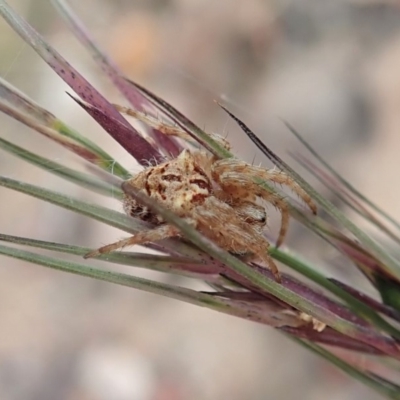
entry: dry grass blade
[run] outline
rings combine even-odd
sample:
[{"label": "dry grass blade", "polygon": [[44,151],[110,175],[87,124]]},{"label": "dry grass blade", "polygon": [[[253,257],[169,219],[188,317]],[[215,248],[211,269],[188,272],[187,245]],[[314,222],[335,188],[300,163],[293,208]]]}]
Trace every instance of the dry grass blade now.
[{"label": "dry grass blade", "polygon": [[54,49],[25,21],[4,1],[0,1],[0,13],[9,24],[43,59],[81,98],[81,99],[111,118],[124,126],[131,133],[131,139],[137,143],[137,148],[135,153],[131,154],[141,165],[146,165],[146,160],[154,159],[159,161],[163,160],[161,154],[144,139],[126,120],[112,105],[106,98],[102,95],[74,68]]}]

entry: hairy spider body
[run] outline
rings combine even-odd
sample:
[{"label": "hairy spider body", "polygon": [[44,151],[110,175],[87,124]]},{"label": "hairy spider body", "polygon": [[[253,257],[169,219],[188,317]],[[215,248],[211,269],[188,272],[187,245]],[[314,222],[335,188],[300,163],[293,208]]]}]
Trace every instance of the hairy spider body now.
[{"label": "hairy spider body", "polygon": [[[212,240],[216,241],[222,248],[237,253],[247,253],[248,249],[244,246],[234,233],[235,227],[231,224],[241,225],[250,233],[261,233],[266,223],[266,215],[265,208],[251,202],[230,195],[223,191],[216,188],[214,165],[207,157],[205,152],[185,150],[176,159],[145,170],[126,182],[134,187],[143,191],[149,196],[161,202],[177,215],[190,221],[199,230]],[[123,203],[125,212],[129,215],[150,221],[157,225],[165,223],[161,217],[151,212],[129,196],[125,196]],[[225,226],[225,230],[232,233],[228,236],[220,231],[219,226]]]},{"label": "hairy spider body", "polygon": [[[283,215],[287,212],[283,200],[258,186],[252,179],[247,169],[251,169],[254,176],[265,175],[280,183],[293,184],[287,176],[280,172],[273,172],[249,165],[237,159],[216,160],[205,152],[197,150],[193,151],[186,149],[177,158],[146,169],[124,183],[138,189],[160,202],[180,217],[185,219],[221,248],[236,254],[250,254],[266,263],[279,282],[281,276],[274,262],[268,253],[269,243],[263,235],[263,230],[267,222],[266,208],[256,203],[259,197],[269,201],[280,209]],[[180,236],[178,229],[171,225],[166,224],[162,217],[154,213],[131,197],[126,195],[123,201],[124,211],[129,215],[152,223],[157,226],[152,230],[141,232],[132,237],[101,248],[87,255],[89,257],[113,251],[126,246],[156,241],[169,237]],[[287,218],[284,218],[280,235],[284,236],[287,229]]]},{"label": "hairy spider body", "polygon": [[[272,204],[281,212],[282,218],[281,228],[277,242],[277,247],[282,243],[288,229],[289,215],[287,203],[283,198],[257,183],[256,179],[286,185],[302,199],[315,214],[317,208],[311,199],[296,182],[282,171],[268,170],[248,164],[236,158],[219,159],[206,151],[185,149],[175,158],[155,166],[151,166],[124,182],[123,186],[130,185],[156,200],[185,220],[223,249],[235,254],[249,255],[265,263],[271,270],[277,281],[280,281],[280,274],[268,251],[269,243],[262,233],[268,220],[265,207],[259,204],[262,199]],[[161,216],[154,213],[147,207],[139,203],[129,195],[125,195],[123,202],[124,211],[129,215],[150,222],[156,226],[152,229],[138,233],[133,236],[90,252],[85,257],[92,257],[128,246],[158,241],[170,237],[180,237],[180,231],[174,226],[166,223]],[[142,114],[141,118],[167,135],[176,136],[187,141],[192,140],[186,133],[173,127],[157,123]],[[215,134],[210,136],[229,151],[229,143]],[[137,111],[134,117],[140,117]]]}]

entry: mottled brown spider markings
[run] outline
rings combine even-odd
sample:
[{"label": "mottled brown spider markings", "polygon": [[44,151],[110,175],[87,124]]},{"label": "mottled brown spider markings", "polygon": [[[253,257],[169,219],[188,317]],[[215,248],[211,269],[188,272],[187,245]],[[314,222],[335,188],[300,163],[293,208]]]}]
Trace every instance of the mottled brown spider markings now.
[{"label": "mottled brown spider markings", "polygon": [[[184,219],[223,249],[235,254],[250,255],[266,264],[273,273],[277,281],[280,281],[280,275],[276,265],[268,252],[269,243],[262,233],[268,220],[265,207],[259,204],[259,200],[264,200],[274,205],[281,212],[282,218],[281,228],[277,242],[277,247],[283,242],[289,224],[289,215],[287,203],[279,196],[263,188],[255,182],[255,178],[286,185],[302,199],[315,214],[316,207],[312,200],[295,181],[283,172],[274,170],[268,170],[248,164],[236,158],[219,159],[204,150],[193,150],[185,149],[178,157],[155,166],[150,166],[127,181],[124,185],[131,185],[161,203],[180,217]],[[92,257],[128,246],[158,241],[170,237],[180,237],[180,232],[175,226],[167,224],[163,219],[130,196],[126,195],[123,201],[124,211],[129,215],[152,223],[156,226],[150,230],[140,232],[131,237],[100,248],[89,253],[84,257]],[[158,122],[145,115],[120,107],[121,110],[142,120],[166,134],[173,135],[186,140],[190,139],[185,132]],[[230,144],[214,134],[213,139],[217,141],[228,150]]]},{"label": "mottled brown spider markings", "polygon": [[[201,168],[194,163],[189,151],[185,149],[177,159],[166,162],[157,166],[151,167],[143,171],[127,182],[136,188],[143,189],[147,195],[167,205],[169,208],[180,216],[184,216],[193,206],[202,204],[207,197],[211,195],[212,191],[212,187],[211,180]],[[129,215],[140,218],[156,224],[160,224],[164,223],[162,217],[153,213],[146,207],[140,204],[135,200],[129,196],[125,196],[123,204],[125,212]]]}]

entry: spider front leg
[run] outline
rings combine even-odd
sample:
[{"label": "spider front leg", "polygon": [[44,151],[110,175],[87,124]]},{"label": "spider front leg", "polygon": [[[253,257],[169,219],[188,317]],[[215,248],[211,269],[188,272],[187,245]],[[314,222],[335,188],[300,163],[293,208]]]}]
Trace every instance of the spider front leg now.
[{"label": "spider front leg", "polygon": [[[189,143],[193,143],[194,138],[187,133],[178,126],[171,125],[164,122],[156,118],[149,114],[116,104],[113,104],[116,109],[121,113],[131,116],[151,127],[158,130],[168,136],[172,136],[184,140]],[[219,135],[215,133],[207,133],[210,137],[222,147],[226,149],[226,150],[230,150],[230,145],[228,141]]]},{"label": "spider front leg", "polygon": [[234,199],[242,199],[242,202],[248,198],[252,199],[252,197],[259,197],[270,203],[280,211],[281,215],[281,226],[276,245],[277,248],[281,246],[287,234],[289,223],[289,217],[290,217],[288,205],[282,197],[274,193],[270,192],[256,184],[251,176],[247,176],[243,174],[239,174],[235,172],[225,172],[220,175],[216,174],[215,179],[219,178],[217,181],[223,189],[224,196],[229,195]]},{"label": "spider front leg", "polygon": [[212,168],[216,177],[225,173],[230,173],[248,177],[257,178],[279,184],[286,185],[305,202],[314,215],[317,213],[316,205],[309,195],[304,191],[298,183],[284,172],[275,170],[267,170],[260,167],[253,166],[243,161],[232,158],[220,160],[215,162]]},{"label": "spider front leg", "polygon": [[130,246],[144,244],[150,242],[154,242],[179,235],[179,230],[175,227],[171,225],[165,224],[153,229],[139,232],[133,236],[127,238],[105,246],[87,253],[84,257],[85,259],[90,258],[96,257],[102,254],[106,254],[125,247]]}]

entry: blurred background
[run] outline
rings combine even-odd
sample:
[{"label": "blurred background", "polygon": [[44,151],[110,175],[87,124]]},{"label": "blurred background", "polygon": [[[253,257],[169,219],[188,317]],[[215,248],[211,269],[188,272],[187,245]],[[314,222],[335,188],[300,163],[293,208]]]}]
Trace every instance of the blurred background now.
[{"label": "blurred background", "polygon": [[[299,145],[279,120],[280,116],[291,122],[334,167],[361,191],[396,218],[400,220],[399,191],[396,187],[400,165],[400,2],[387,0],[288,0],[284,1],[248,0],[243,2],[202,0],[71,0],[71,4],[101,45],[128,76],[163,97],[207,130],[223,133],[233,145],[234,152],[248,161],[270,165],[212,100],[221,99],[275,151],[292,163],[286,151],[299,149]],[[185,304],[112,285],[53,271],[0,257],[0,399],[5,400],[72,400],[291,399],[377,399],[377,395],[302,349],[272,329]],[[66,95],[67,87],[4,22],[0,20],[0,74],[51,112],[104,147],[133,172],[140,171],[134,160],[117,145]],[[1,188],[0,232],[94,247],[114,241],[124,234],[50,205]],[[112,101],[127,105],[68,29],[48,0],[8,0],[12,5],[73,65]],[[68,193],[75,197],[121,209],[117,202],[100,198],[7,155],[0,153],[0,174]],[[300,234],[301,228],[292,222],[288,244],[323,269],[330,265],[329,274],[363,285],[361,276],[332,250],[315,243],[315,239]],[[4,115],[0,115],[1,136],[67,165],[82,167],[75,157]],[[134,270],[139,275],[194,287],[193,283]],[[280,220],[271,209],[271,236]],[[356,353],[351,359],[362,365],[369,361]]]}]

